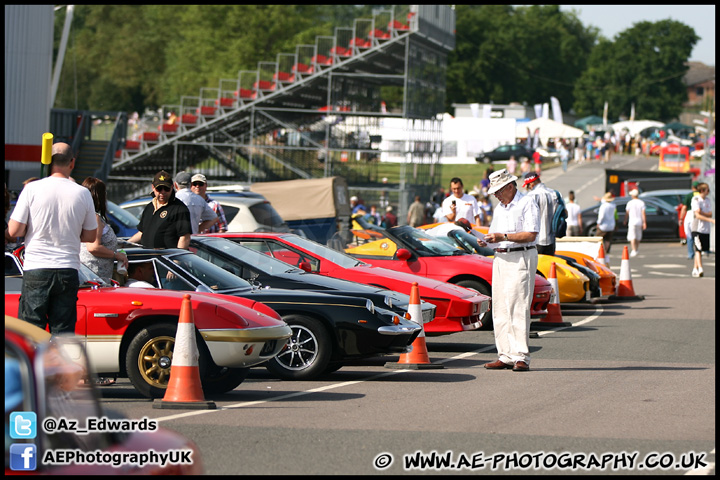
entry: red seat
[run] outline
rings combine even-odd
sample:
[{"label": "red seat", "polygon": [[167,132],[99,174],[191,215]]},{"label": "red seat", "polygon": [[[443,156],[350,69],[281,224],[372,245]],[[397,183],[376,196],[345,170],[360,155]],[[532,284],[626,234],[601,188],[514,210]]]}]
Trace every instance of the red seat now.
[{"label": "red seat", "polygon": [[259,82],[255,82],[253,86],[257,89],[271,91],[275,89],[277,83],[265,80],[260,80]]},{"label": "red seat", "polygon": [[272,76],[274,80],[278,80],[282,82],[293,82],[295,79],[294,75],[286,72],[278,72]]},{"label": "red seat", "polygon": [[239,91],[234,92],[235,96],[239,96],[239,98],[244,99],[252,99],[256,98],[256,92],[252,90],[240,88]]},{"label": "red seat", "polygon": [[348,57],[352,56],[352,51],[348,48],[347,48],[340,46],[336,46],[331,49],[330,53],[332,53],[342,57]]},{"label": "red seat", "polygon": [[329,57],[325,56],[320,54],[313,57],[312,58],[313,63],[320,65],[328,66],[333,64],[332,63],[333,61],[331,57]]},{"label": "red seat", "polygon": [[176,124],[171,124],[165,123],[160,126],[160,130],[164,133],[176,133],[178,129],[178,125]]},{"label": "red seat", "polygon": [[140,142],[131,140],[127,140],[125,144],[125,149],[128,150],[139,150],[140,148]]},{"label": "red seat", "polygon": [[180,123],[187,124],[195,124],[197,121],[198,117],[197,115],[187,114],[183,114],[180,118]]},{"label": "red seat", "polygon": [[312,68],[305,64],[299,63],[297,64],[296,64],[292,67],[292,71],[297,73],[304,74],[310,73],[310,69]]},{"label": "red seat", "polygon": [[401,30],[409,30],[409,25],[405,24],[402,23],[397,20],[394,20],[388,24],[388,28],[390,29]]},{"label": "red seat", "polygon": [[115,154],[115,158],[121,158],[122,154],[122,150],[121,149],[117,149],[119,150],[116,150]]},{"label": "red seat", "polygon": [[353,38],[350,42],[350,47],[354,46],[358,48],[368,48],[371,46],[371,42],[368,40],[357,37]]},{"label": "red seat", "polygon": [[201,106],[199,109],[199,114],[205,116],[213,116],[216,114],[217,108],[218,107],[206,106]]},{"label": "red seat", "polygon": [[148,142],[157,142],[159,139],[159,134],[156,132],[143,132],[142,137],[143,141]]},{"label": "red seat", "polygon": [[388,32],[384,32],[378,29],[376,29],[372,31],[368,34],[369,39],[370,38],[385,39],[389,39],[390,37],[390,33]]},{"label": "red seat", "polygon": [[216,105],[218,105],[222,107],[232,107],[234,103],[234,98],[222,97],[220,99],[215,101]]}]

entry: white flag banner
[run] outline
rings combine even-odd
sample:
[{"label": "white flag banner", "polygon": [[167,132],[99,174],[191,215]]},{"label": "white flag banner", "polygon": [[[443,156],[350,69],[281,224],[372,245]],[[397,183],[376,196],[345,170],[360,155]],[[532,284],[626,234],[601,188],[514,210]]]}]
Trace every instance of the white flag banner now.
[{"label": "white flag banner", "polygon": [[635,108],[634,101],[631,105],[630,122],[634,122],[635,118]]},{"label": "white flag banner", "polygon": [[542,110],[542,117],[540,118],[549,119],[549,104],[547,103],[543,103]]},{"label": "white flag banner", "polygon": [[536,118],[542,118],[542,111],[543,107],[542,104],[535,104],[534,107],[535,114]]},{"label": "white flag banner", "polygon": [[553,117],[553,120],[559,123],[563,123],[563,117],[561,108],[559,100],[555,97],[551,95],[551,101]]},{"label": "white flag banner", "polygon": [[607,100],[604,104],[603,119],[603,124],[605,131],[607,128],[607,123],[608,107],[608,103]]}]

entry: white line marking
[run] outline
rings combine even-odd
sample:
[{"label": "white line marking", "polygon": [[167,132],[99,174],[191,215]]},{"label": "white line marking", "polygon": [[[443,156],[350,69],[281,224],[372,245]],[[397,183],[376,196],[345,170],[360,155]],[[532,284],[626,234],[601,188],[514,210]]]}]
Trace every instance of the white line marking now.
[{"label": "white line marking", "polygon": [[[398,373],[411,371],[411,369],[399,369],[372,375],[364,379],[352,381],[337,383],[311,389],[306,391],[296,392],[267,399],[238,403],[221,407],[214,410],[200,410],[161,417],[154,419],[159,422],[194,416],[232,409],[243,408],[261,404],[310,394],[330,390],[374,380],[393,375]],[[594,314],[581,321],[574,323],[569,327],[561,327],[551,330],[538,332],[538,336],[544,336],[556,331],[560,331],[591,322],[598,318],[604,312],[603,308],[598,306]],[[495,349],[495,344],[483,348],[469,352],[465,352],[455,356],[439,360],[435,363],[443,363],[466,358]]]}]

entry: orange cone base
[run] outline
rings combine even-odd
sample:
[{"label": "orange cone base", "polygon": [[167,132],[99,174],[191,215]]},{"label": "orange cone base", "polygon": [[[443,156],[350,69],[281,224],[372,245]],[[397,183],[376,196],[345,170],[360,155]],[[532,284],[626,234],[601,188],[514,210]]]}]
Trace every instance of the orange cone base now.
[{"label": "orange cone base", "polygon": [[621,280],[618,286],[616,295],[612,295],[608,297],[608,300],[613,301],[623,301],[644,300],[644,296],[636,295],[631,280],[629,281]]},{"label": "orange cone base", "polygon": [[198,369],[196,366],[173,366],[171,369],[171,376],[165,396],[161,399],[155,399],[153,403],[153,408],[158,408],[167,409],[171,408],[182,409],[215,409],[217,405],[212,401],[205,401]]},{"label": "orange cone base", "polygon": [[401,354],[398,362],[389,362],[384,365],[386,368],[403,369],[441,369],[446,368],[441,364],[434,364],[430,363],[426,347],[425,337],[417,337],[412,345],[412,350],[408,353]]},{"label": "orange cone base", "polygon": [[555,303],[552,303],[547,306],[548,314],[542,319],[537,321],[531,322],[531,328],[544,327],[561,327],[572,326],[572,323],[563,321],[561,312],[560,305]]}]

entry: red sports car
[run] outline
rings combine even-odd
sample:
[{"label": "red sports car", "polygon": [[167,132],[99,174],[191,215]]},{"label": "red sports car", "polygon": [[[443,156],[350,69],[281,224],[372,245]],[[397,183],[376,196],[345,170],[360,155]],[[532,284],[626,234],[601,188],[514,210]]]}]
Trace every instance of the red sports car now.
[{"label": "red sports car", "polygon": [[334,249],[294,234],[249,232],[251,233],[223,233],[209,235],[226,238],[304,269],[308,271],[331,277],[343,279],[409,294],[413,283],[418,282],[420,298],[437,306],[434,320],[423,325],[427,334],[446,334],[479,328],[490,310],[490,297],[474,290],[420,276],[401,272],[394,268],[390,269],[375,267]]},{"label": "red sports car", "polygon": [[[353,240],[346,247],[345,251],[354,257],[376,266],[414,274],[474,289],[486,295],[491,295],[492,275],[492,260],[486,257],[468,253],[427,234],[422,230],[405,225],[386,229],[365,224],[363,230],[353,230]],[[547,308],[552,290],[551,284],[540,275],[536,274],[534,294],[531,305],[531,318],[544,318],[547,314]]]},{"label": "red sports car", "polygon": [[[116,423],[120,427],[130,421],[116,412],[105,411],[98,400],[99,396],[93,384],[81,380],[88,377],[90,368],[80,338],[51,337],[49,333],[17,318],[5,315],[5,474],[82,475],[199,475],[203,473],[203,463],[199,450],[193,442],[176,432],[160,427],[151,431],[90,431],[86,434],[62,431],[51,433],[41,426],[50,417],[76,423],[78,429],[86,429],[90,418]],[[170,459],[165,465],[156,462],[141,463],[143,454],[149,456],[151,450]],[[76,462],[62,463],[62,452],[74,454]],[[85,464],[80,463],[80,454],[87,455]],[[102,463],[96,458],[105,458]]]},{"label": "red sports car", "polygon": [[[80,273],[81,288],[78,293],[76,335],[83,339],[91,363],[98,375],[128,377],[140,393],[151,398],[163,397],[168,384],[175,337],[181,304],[185,292],[139,288],[102,286],[103,282],[84,266]],[[262,303],[242,298],[210,293],[192,292],[191,299],[199,353],[199,365],[204,393],[223,393],[234,389],[244,380],[250,367],[262,363],[278,354],[292,334],[291,329],[274,310]],[[16,257],[6,252],[5,301],[5,315],[17,316],[22,281],[22,267]]]}]

